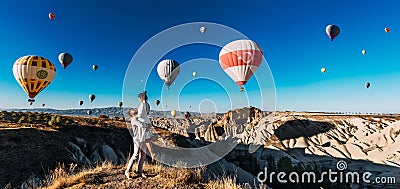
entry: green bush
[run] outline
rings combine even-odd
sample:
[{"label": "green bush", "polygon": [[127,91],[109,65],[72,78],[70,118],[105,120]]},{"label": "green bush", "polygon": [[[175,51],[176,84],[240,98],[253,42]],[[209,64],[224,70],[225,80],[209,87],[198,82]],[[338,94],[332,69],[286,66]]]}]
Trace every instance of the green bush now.
[{"label": "green bush", "polygon": [[19,120],[18,121],[19,124],[23,123],[25,120],[25,116],[21,116]]},{"label": "green bush", "polygon": [[12,111],[11,114],[12,117],[17,117],[18,115],[16,112]]},{"label": "green bush", "polygon": [[56,123],[58,124],[63,122],[63,120],[61,116],[56,116]]},{"label": "green bush", "polygon": [[53,115],[48,123],[49,126],[54,126],[59,125],[64,123],[64,121],[62,117],[58,115]]},{"label": "green bush", "polygon": [[56,117],[54,116],[53,115],[48,123],[49,126],[55,126],[56,124]]}]

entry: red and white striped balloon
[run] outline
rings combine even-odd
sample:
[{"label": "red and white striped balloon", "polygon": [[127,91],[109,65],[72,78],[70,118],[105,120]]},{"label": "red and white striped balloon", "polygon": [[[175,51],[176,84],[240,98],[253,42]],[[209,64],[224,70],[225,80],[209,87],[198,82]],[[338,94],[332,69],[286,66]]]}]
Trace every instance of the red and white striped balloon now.
[{"label": "red and white striped balloon", "polygon": [[241,92],[243,89],[243,87],[256,71],[260,65],[262,61],[263,53],[261,47],[255,42],[251,40],[236,40],[229,43],[222,48],[219,55],[219,59],[220,65],[225,72],[241,87]]}]

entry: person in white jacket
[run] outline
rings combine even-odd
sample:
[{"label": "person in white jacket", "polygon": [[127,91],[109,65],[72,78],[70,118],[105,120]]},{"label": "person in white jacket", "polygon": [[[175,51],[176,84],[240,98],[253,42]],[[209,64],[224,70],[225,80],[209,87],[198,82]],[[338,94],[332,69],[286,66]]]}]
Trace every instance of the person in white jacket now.
[{"label": "person in white jacket", "polygon": [[138,95],[139,101],[141,102],[139,107],[138,110],[138,119],[143,125],[147,130],[146,129],[145,137],[147,149],[148,149],[153,161],[154,161],[155,157],[155,154],[151,145],[150,141],[154,138],[152,132],[151,133],[151,128],[152,124],[148,116],[150,112],[150,106],[147,101],[148,97],[147,98],[146,90]]},{"label": "person in white jacket", "polygon": [[136,174],[145,178],[147,177],[143,174],[143,170],[142,170],[144,162],[146,155],[146,130],[147,130],[139,120],[138,122],[138,113],[136,110],[130,109],[129,112],[131,119],[132,134],[134,146],[134,152],[132,156],[129,161],[127,168],[125,172],[125,175],[128,179],[132,177],[130,177],[130,170],[132,166],[134,161],[138,160],[138,165]]},{"label": "person in white jacket", "polygon": [[157,135],[158,136],[155,135],[151,132],[152,124],[148,116],[150,112],[150,106],[148,102],[147,103],[148,96],[147,98],[146,90],[138,95],[139,100],[141,103],[138,109],[138,119],[143,125],[147,130],[146,131],[145,137],[147,149],[148,149],[152,159],[152,162],[155,162],[155,153],[153,150],[152,146],[151,141],[155,141],[159,140],[165,145],[167,144],[165,140]]}]

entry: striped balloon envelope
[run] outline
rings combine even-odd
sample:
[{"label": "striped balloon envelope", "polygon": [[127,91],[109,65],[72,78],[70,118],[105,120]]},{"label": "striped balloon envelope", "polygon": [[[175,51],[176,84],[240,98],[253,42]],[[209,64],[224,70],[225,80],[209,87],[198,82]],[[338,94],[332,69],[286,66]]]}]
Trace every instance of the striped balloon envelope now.
[{"label": "striped balloon envelope", "polygon": [[241,91],[243,91],[243,85],[245,85],[250,78],[251,78],[262,62],[263,54],[261,47],[255,42],[251,40],[236,40],[231,42],[224,46],[220,52],[219,57],[219,61],[222,68],[228,75],[233,80],[241,87]]},{"label": "striped balloon envelope", "polygon": [[176,79],[180,72],[180,67],[178,62],[174,60],[168,59],[160,62],[157,67],[157,72],[162,81],[169,87],[174,81]]},{"label": "striped balloon envelope", "polygon": [[17,59],[13,66],[13,73],[15,78],[20,85],[29,97],[31,98],[30,101],[34,101],[33,98],[43,90],[51,83],[54,78],[56,74],[56,69],[53,63],[52,63],[46,58],[40,56],[28,55],[29,56],[24,56]]}]

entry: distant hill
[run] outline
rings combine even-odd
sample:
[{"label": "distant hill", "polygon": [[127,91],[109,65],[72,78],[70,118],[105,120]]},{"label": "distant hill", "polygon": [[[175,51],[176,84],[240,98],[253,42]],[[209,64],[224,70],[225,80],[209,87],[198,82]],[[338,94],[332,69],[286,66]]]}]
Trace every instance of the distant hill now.
[{"label": "distant hill", "polygon": [[[100,115],[107,115],[110,117],[116,117],[114,116],[122,117],[123,115],[123,110],[126,117],[127,115],[127,111],[131,108],[127,107],[123,108],[115,107],[107,107],[103,108],[98,108],[88,109],[90,108],[82,109],[72,109],[62,110],[46,108],[23,109],[3,109],[7,111],[24,112],[40,112],[52,114],[68,115],[73,116],[89,116],[87,113],[88,110],[92,110],[92,114],[90,116],[93,117],[97,117]],[[151,110],[150,113],[151,117],[171,117],[170,111],[161,111]],[[177,117],[182,117],[184,113],[185,112],[177,112]],[[194,112],[189,112],[194,116],[200,116],[200,113]],[[215,116],[214,112],[209,114],[204,114],[202,115],[208,117],[212,115]]]}]

